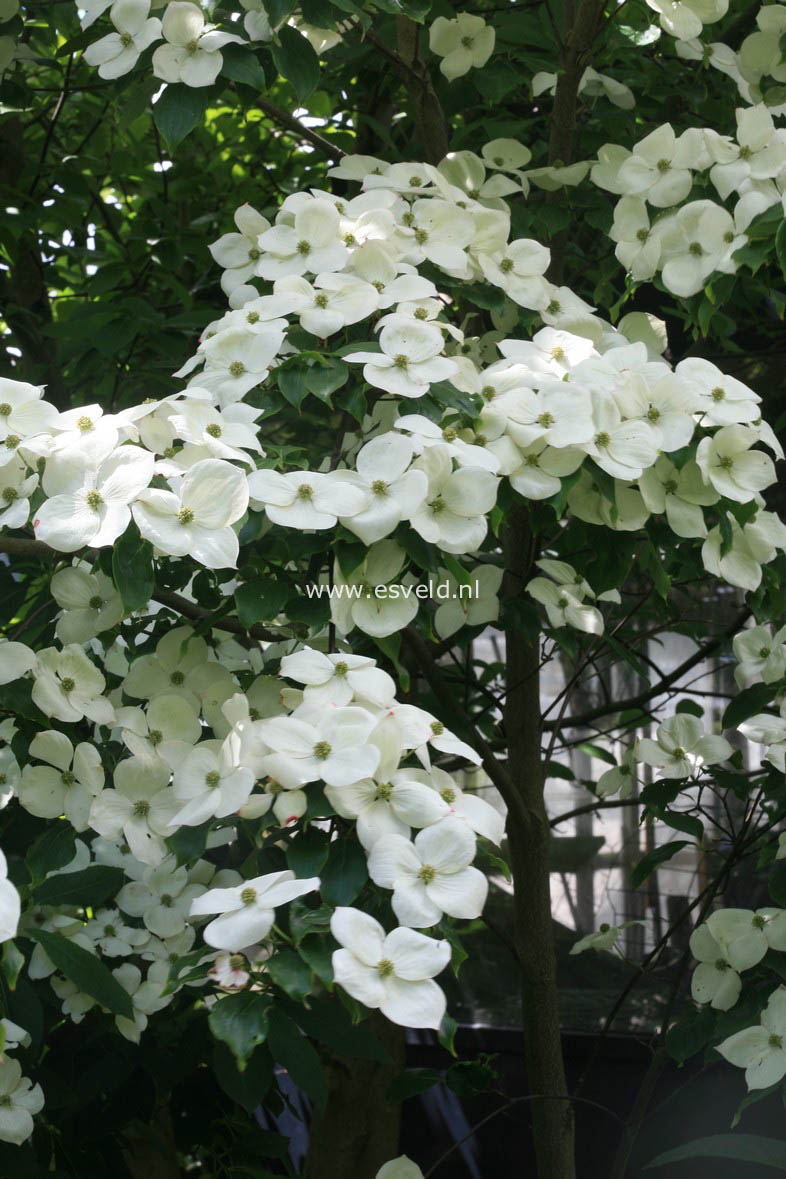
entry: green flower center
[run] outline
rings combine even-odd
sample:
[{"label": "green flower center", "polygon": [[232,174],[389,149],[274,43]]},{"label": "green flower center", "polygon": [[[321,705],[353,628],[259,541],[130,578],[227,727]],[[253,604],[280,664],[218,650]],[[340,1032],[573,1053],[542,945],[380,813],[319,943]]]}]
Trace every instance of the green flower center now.
[{"label": "green flower center", "polygon": [[428,239],[428,233],[421,228],[415,229],[415,241],[420,245],[424,244]]},{"label": "green flower center", "polygon": [[125,33],[120,34],[120,41],[124,48],[126,48],[133,43],[133,38],[131,34],[127,32],[123,32]]},{"label": "green flower center", "polygon": [[213,788],[217,787],[220,782],[220,774],[218,771],[214,770],[207,773],[205,777],[205,783],[208,787]]},{"label": "green flower center", "polygon": [[727,455],[719,456],[718,464],[721,469],[726,470],[731,470],[734,465],[734,461],[732,457]]},{"label": "green flower center", "polygon": [[260,319],[259,311],[252,311],[247,314],[246,319],[248,323],[252,325],[258,323]]},{"label": "green flower center", "polygon": [[766,921],[764,917],[758,914],[755,914],[752,920],[752,927],[758,930],[763,930],[766,925]]},{"label": "green flower center", "polygon": [[310,254],[312,248],[309,242],[305,240],[302,240],[297,243],[296,249],[299,254],[304,257]]},{"label": "green flower center", "polygon": [[0,417],[9,417],[12,411],[12,406],[7,403],[0,403]]},{"label": "green flower center", "polygon": [[348,674],[349,668],[347,662],[341,661],[335,665],[334,674],[338,677],[344,677]]},{"label": "green flower center", "polygon": [[663,174],[670,170],[671,165],[669,160],[662,158],[657,162],[656,166],[658,171]]},{"label": "green flower center", "polygon": [[715,969],[720,972],[724,972],[730,969],[730,964],[725,960],[721,958],[716,960],[714,964]]},{"label": "green flower center", "polygon": [[252,887],[245,887],[240,894],[240,899],[245,906],[251,905],[255,902],[257,895],[256,890]]},{"label": "green flower center", "polygon": [[643,242],[647,240],[649,236],[649,230],[643,227],[636,231],[636,237],[638,241]]},{"label": "green flower center", "polygon": [[775,1034],[771,1034],[768,1039],[768,1047],[775,1049],[782,1049],[783,1045],[783,1040],[782,1036]]},{"label": "green flower center", "polygon": [[326,294],[321,293],[316,296],[314,301],[316,306],[323,309],[328,306],[328,298]]},{"label": "green flower center", "polygon": [[5,442],[6,447],[10,449],[15,449],[19,446],[21,439],[19,436],[13,434],[9,434],[6,439]]},{"label": "green flower center", "polygon": [[181,686],[185,680],[185,674],[179,670],[175,670],[169,675],[170,683],[176,686]]},{"label": "green flower center", "polygon": [[456,798],[456,793],[454,789],[450,788],[445,788],[440,793],[441,798],[449,805],[453,804]]},{"label": "green flower center", "polygon": [[430,724],[431,731],[433,736],[439,736],[443,734],[445,730],[444,724],[440,721],[435,721]]},{"label": "green flower center", "polygon": [[150,742],[154,747],[160,744],[163,739],[163,735],[161,731],[157,730],[153,730],[148,733],[148,738]]},{"label": "green flower center", "polygon": [[561,304],[558,300],[554,299],[549,302],[546,308],[546,313],[551,315],[555,315],[561,311]]},{"label": "green flower center", "polygon": [[211,423],[206,428],[206,433],[213,438],[220,438],[223,432],[221,426],[215,423]]},{"label": "green flower center", "polygon": [[704,252],[703,248],[699,242],[693,241],[689,246],[689,252],[692,256],[699,257],[703,256]]},{"label": "green flower center", "polygon": [[388,484],[383,480],[376,480],[372,482],[371,489],[373,494],[379,496],[386,496],[388,493]]},{"label": "green flower center", "polygon": [[61,783],[67,788],[73,785],[76,780],[75,774],[71,771],[64,771],[61,775]]},{"label": "green flower center", "polygon": [[297,498],[304,501],[310,501],[313,497],[313,488],[307,484],[301,484],[297,490]]},{"label": "green flower center", "polygon": [[436,869],[430,865],[423,865],[418,873],[418,878],[426,885],[430,884],[436,878]]},{"label": "green flower center", "polygon": [[104,603],[103,599],[98,595],[93,595],[89,600],[88,604],[91,609],[98,611],[103,607]]},{"label": "green flower center", "polygon": [[2,499],[8,504],[15,502],[18,497],[18,493],[16,489],[11,487],[5,487],[2,492]]},{"label": "green flower center", "polygon": [[193,510],[187,507],[183,507],[179,511],[177,515],[178,522],[183,526],[190,525],[194,520],[194,514]]},{"label": "green flower center", "polygon": [[377,965],[377,970],[381,978],[389,978],[394,972],[394,963],[388,959],[382,959]]},{"label": "green flower center", "polygon": [[313,750],[315,756],[320,760],[326,760],[330,755],[332,751],[332,747],[330,743],[324,740],[323,740],[316,743]]},{"label": "green flower center", "polygon": [[143,818],[149,815],[150,808],[150,804],[147,800],[141,799],[134,802],[133,813],[135,817]]},{"label": "green flower center", "polygon": [[100,493],[96,490],[90,490],[86,496],[86,502],[88,507],[95,511],[96,511],[100,508],[104,501]]},{"label": "green flower center", "polygon": [[598,447],[605,448],[609,446],[611,439],[609,433],[602,431],[596,435],[595,442]]},{"label": "green flower center", "polygon": [[70,677],[64,677],[61,681],[61,688],[64,693],[68,694],[74,690],[75,686],[75,681]]},{"label": "green flower center", "polygon": [[543,427],[549,427],[553,424],[555,419],[551,413],[546,411],[540,414],[536,420],[537,424]]},{"label": "green flower center", "polygon": [[236,360],[230,364],[228,369],[230,376],[237,379],[245,374],[246,368],[242,361]]},{"label": "green flower center", "polygon": [[375,801],[389,801],[392,796],[393,791],[393,787],[391,783],[379,783],[375,795]]},{"label": "green flower center", "polygon": [[504,257],[500,263],[500,269],[503,274],[508,274],[513,270],[514,266],[514,261],[508,257]]},{"label": "green flower center", "polygon": [[647,414],[647,418],[649,422],[653,423],[657,423],[660,419],[661,415],[661,411],[655,407],[650,407]]},{"label": "green flower center", "polygon": [[712,389],[711,394],[712,399],[717,403],[723,401],[725,398],[726,394],[725,390],[721,387],[716,387]]},{"label": "green flower center", "polygon": [[403,354],[398,354],[394,359],[394,363],[395,367],[401,370],[406,370],[408,366],[408,357]]},{"label": "green flower center", "polygon": [[85,433],[93,429],[93,421],[87,416],[82,415],[78,418],[76,425],[80,432]]}]

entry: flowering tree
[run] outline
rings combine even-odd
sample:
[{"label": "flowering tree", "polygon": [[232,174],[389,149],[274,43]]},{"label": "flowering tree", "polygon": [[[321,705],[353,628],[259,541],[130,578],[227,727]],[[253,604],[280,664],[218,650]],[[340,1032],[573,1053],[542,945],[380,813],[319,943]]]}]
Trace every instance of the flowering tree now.
[{"label": "flowering tree", "polygon": [[[2,239],[6,375],[0,381],[0,518],[7,614],[0,659],[2,697],[0,909],[5,1045],[0,1071],[0,1142],[24,1173],[273,1174],[257,1161],[287,1155],[248,1115],[282,1110],[288,1075],[312,1105],[306,1176],[415,1179],[419,1166],[397,1155],[397,1112],[380,1101],[403,1067],[401,1027],[434,1029],[450,1052],[455,1028],[439,978],[470,954],[492,876],[512,877],[511,937],[521,981],[523,1033],[539,1179],[574,1176],[573,1109],[561,1053],[551,913],[546,778],[572,775],[568,753],[588,732],[607,770],[585,781],[587,812],[637,800],[677,835],[645,854],[634,873],[637,886],[684,846],[724,839],[727,857],[677,921],[693,923],[691,1001],[675,1022],[688,956],[660,1017],[668,1051],[680,1061],[710,1045],[745,1074],[749,1089],[767,1092],[786,1075],[786,881],[776,864],[784,799],[786,632],[777,629],[786,534],[774,502],[777,406],[730,357],[767,352],[783,310],[785,139],[781,5],[730,13],[726,0],[683,0],[459,11],[427,0],[219,5],[90,0],[77,10],[0,2],[6,221]],[[689,688],[692,669],[732,650],[739,687],[717,730]],[[770,876],[772,908],[722,908],[723,888],[739,861],[750,855]],[[667,632],[689,635],[694,651],[668,674],[649,658],[647,642]],[[647,1080],[613,1167],[621,1179],[652,1084]],[[479,663],[472,641],[489,626],[505,640],[499,663]],[[722,586],[735,606],[730,626],[706,617],[706,601]],[[79,1120],[91,1100],[116,1130],[111,1144]],[[564,687],[543,703],[539,673],[551,661],[564,668]],[[615,926],[587,934],[573,950],[615,946]],[[201,1112],[220,1089],[221,1113],[205,1134]],[[764,760],[745,770],[742,741],[764,746]],[[494,785],[506,814],[470,787]]]}]

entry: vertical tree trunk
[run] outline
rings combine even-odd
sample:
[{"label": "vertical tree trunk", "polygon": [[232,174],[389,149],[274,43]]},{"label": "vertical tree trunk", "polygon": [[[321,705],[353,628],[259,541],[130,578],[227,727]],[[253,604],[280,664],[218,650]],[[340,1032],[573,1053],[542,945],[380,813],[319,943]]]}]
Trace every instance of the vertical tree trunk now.
[{"label": "vertical tree trunk", "polygon": [[[509,760],[508,770],[519,805],[508,809],[507,830],[514,887],[514,939],[521,970],[522,1022],[526,1063],[530,1092],[545,1099],[531,1103],[538,1179],[575,1179],[573,1111],[567,1093],[562,1052],[550,889],[549,848],[550,831],[543,796],[544,780],[541,753],[541,725],[539,673],[540,643],[512,629],[507,634],[507,691],[504,718]],[[505,538],[507,597],[522,594],[534,556],[526,507],[522,504],[512,510]]]},{"label": "vertical tree trunk", "polygon": [[390,1055],[390,1063],[332,1056],[326,1064],[329,1091],[325,1115],[312,1123],[308,1154],[302,1179],[373,1179],[383,1164],[399,1154],[400,1104],[387,1105],[385,1095],[389,1082],[405,1067],[404,1031],[377,1013],[367,1022]]}]

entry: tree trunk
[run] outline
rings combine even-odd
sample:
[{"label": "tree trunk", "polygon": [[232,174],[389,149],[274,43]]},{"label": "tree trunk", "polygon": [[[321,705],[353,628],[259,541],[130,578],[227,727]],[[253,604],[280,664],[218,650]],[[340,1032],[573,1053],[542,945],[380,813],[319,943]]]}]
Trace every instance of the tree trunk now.
[{"label": "tree trunk", "polygon": [[[533,1130],[538,1179],[575,1179],[573,1111],[567,1093],[562,1052],[550,889],[549,848],[550,831],[543,797],[544,781],[541,753],[541,724],[539,676],[540,642],[512,628],[507,633],[507,691],[504,718],[509,760],[508,770],[519,805],[508,808],[507,830],[514,887],[514,940],[521,971],[522,1019],[525,1056],[530,1093],[543,1098],[532,1103]],[[521,596],[534,556],[526,507],[522,503],[511,512],[505,540],[507,596]]]},{"label": "tree trunk", "polygon": [[390,1055],[390,1063],[332,1056],[326,1063],[329,1092],[324,1116],[312,1124],[308,1155],[302,1179],[374,1179],[382,1165],[399,1154],[400,1104],[386,1105],[385,1094],[389,1083],[405,1067],[404,1031],[377,1013],[367,1022]]}]

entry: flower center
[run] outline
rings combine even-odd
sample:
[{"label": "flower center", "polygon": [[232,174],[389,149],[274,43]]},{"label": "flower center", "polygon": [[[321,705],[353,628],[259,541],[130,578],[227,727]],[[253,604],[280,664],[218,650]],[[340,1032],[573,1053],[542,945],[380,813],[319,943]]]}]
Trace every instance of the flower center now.
[{"label": "flower center", "polygon": [[166,908],[171,908],[173,905],[173,899],[171,895],[167,894],[162,894],[159,899],[162,906]]},{"label": "flower center", "polygon": [[554,424],[554,417],[550,412],[546,411],[540,414],[536,420],[537,424],[543,427],[548,427]]},{"label": "flower center", "polygon": [[256,890],[252,887],[246,887],[241,891],[240,898],[244,906],[252,905],[255,901],[257,896]]},{"label": "flower center", "polygon": [[775,1034],[771,1034],[768,1039],[768,1047],[775,1049],[782,1049],[783,1043],[782,1036]]},{"label": "flower center", "polygon": [[388,959],[382,959],[377,965],[377,970],[381,978],[389,978],[394,972],[394,965],[392,961]]},{"label": "flower center", "polygon": [[7,403],[0,403],[0,416],[5,417],[9,417],[12,411],[12,406]]},{"label": "flower center", "polygon": [[718,464],[721,469],[726,470],[732,470],[734,463],[733,457],[727,455],[719,456]]},{"label": "flower center", "polygon": [[187,52],[190,54],[195,54],[198,49],[198,42],[196,39],[192,39],[185,47]]},{"label": "flower center", "polygon": [[93,595],[89,600],[88,604],[91,609],[95,610],[99,610],[103,607],[104,603],[103,599],[98,595]]},{"label": "flower center", "polygon": [[220,782],[220,772],[214,770],[207,773],[205,777],[205,783],[208,787],[213,788],[217,787]]},{"label": "flower center", "polygon": [[229,965],[232,970],[241,970],[245,965],[245,960],[242,954],[232,954],[229,959]]},{"label": "flower center", "polygon": [[670,161],[664,158],[657,161],[656,167],[658,171],[663,174],[670,170]]},{"label": "flower center", "polygon": [[141,799],[134,802],[133,812],[134,816],[141,818],[145,817],[149,814],[150,808],[150,804],[147,800]]},{"label": "flower center", "polygon": [[316,296],[314,301],[316,306],[323,309],[328,306],[328,297],[323,293],[321,293]]},{"label": "flower center", "polygon": [[438,496],[429,505],[433,514],[441,514],[445,509],[446,505],[442,497]]},{"label": "flower center", "polygon": [[717,959],[714,964],[714,968],[720,972],[724,972],[730,969],[730,964],[726,960],[722,959]]},{"label": "flower center", "polygon": [[131,34],[127,32],[125,32],[120,35],[120,41],[124,48],[126,48],[133,43],[133,38]]},{"label": "flower center", "polygon": [[431,730],[433,736],[439,736],[443,734],[445,730],[444,725],[441,721],[433,721],[430,726]]},{"label": "flower center", "polygon": [[713,400],[717,403],[723,401],[726,395],[725,390],[721,387],[717,386],[711,390],[711,396]]},{"label": "flower center", "polygon": [[334,674],[338,677],[344,677],[348,674],[349,668],[347,663],[343,661],[339,661],[335,666],[334,670]]},{"label": "flower center", "polygon": [[451,788],[446,788],[440,792],[442,798],[448,805],[452,805],[454,803],[456,796],[456,792]]},{"label": "flower center", "polygon": [[426,885],[430,884],[436,878],[436,869],[430,865],[423,865],[418,873],[418,878]]},{"label": "flower center", "polygon": [[408,357],[403,354],[397,354],[394,359],[394,363],[395,367],[401,370],[406,370],[408,366]]},{"label": "flower center", "polygon": [[700,257],[704,254],[704,250],[699,242],[693,241],[689,246],[689,253],[693,256]]},{"label": "flower center", "polygon": [[257,323],[260,319],[259,312],[253,311],[248,313],[246,317],[247,323],[252,325]]},{"label": "flower center", "polygon": [[211,423],[206,428],[206,433],[213,438],[220,438],[223,432],[221,426],[215,423]]},{"label": "flower center", "polygon": [[350,247],[354,246],[358,243],[355,235],[348,231],[343,237],[343,241],[346,247]]},{"label": "flower center", "polygon": [[87,416],[80,416],[76,423],[78,430],[83,433],[88,432],[93,429],[93,421]]},{"label": "flower center", "polygon": [[744,160],[750,158],[752,154],[752,149],[747,145],[741,145],[739,152],[739,158]]},{"label": "flower center", "polygon": [[67,788],[73,785],[76,780],[75,774],[71,771],[64,771],[61,775],[61,783]]},{"label": "flower center", "polygon": [[307,256],[311,251],[311,246],[309,242],[305,240],[300,240],[297,244],[296,248],[298,253],[302,256]]},{"label": "flower center", "polygon": [[670,494],[674,494],[678,489],[678,482],[674,479],[669,479],[664,485],[664,490]]},{"label": "flower center", "polygon": [[649,236],[649,230],[643,227],[636,231],[636,237],[638,241],[643,242],[647,240]]},{"label": "flower center", "polygon": [[602,431],[596,435],[595,442],[598,447],[605,448],[609,446],[611,439],[609,433]]},{"label": "flower center", "polygon": [[187,507],[182,507],[177,515],[178,522],[183,526],[190,525],[194,520],[194,514],[193,510]]},{"label": "flower center", "polygon": [[512,259],[508,257],[506,257],[501,260],[500,265],[500,269],[503,274],[507,274],[511,272],[514,267],[514,263]]},{"label": "flower center", "polygon": [[673,752],[673,757],[676,759],[684,759],[686,755],[685,749],[677,745]]},{"label": "flower center", "polygon": [[561,311],[561,305],[559,301],[555,299],[551,300],[546,308],[546,313],[548,314],[555,315]]},{"label": "flower center", "polygon": [[185,680],[185,674],[179,670],[175,670],[170,675],[170,683],[176,686],[181,686]]},{"label": "flower center", "polygon": [[15,449],[19,446],[21,439],[19,436],[13,434],[9,434],[6,439],[5,442],[6,447],[10,449]]},{"label": "flower center", "polygon": [[245,374],[246,368],[242,361],[236,360],[230,364],[228,369],[230,376],[237,379]]},{"label": "flower center", "polygon": [[15,488],[7,487],[2,490],[2,499],[8,504],[13,503],[18,497],[18,493]]},{"label": "flower center", "polygon": [[61,688],[64,694],[68,694],[74,690],[75,686],[75,681],[70,677],[64,677],[61,681]]},{"label": "flower center", "polygon": [[752,927],[758,930],[763,930],[766,925],[766,921],[764,917],[756,913],[752,920]]},{"label": "flower center", "polygon": [[150,742],[154,747],[160,744],[163,738],[162,732],[158,730],[153,730],[148,733],[148,738]]},{"label": "flower center", "polygon": [[86,496],[86,502],[88,507],[95,511],[99,509],[103,503],[103,499],[100,493],[96,490],[90,490]]},{"label": "flower center", "polygon": [[393,787],[391,783],[379,783],[375,795],[375,801],[389,801],[392,796],[393,791]]},{"label": "flower center", "polygon": [[655,407],[651,407],[648,411],[647,416],[648,421],[652,423],[658,422],[661,416],[661,411]]},{"label": "flower center", "polygon": [[332,747],[330,743],[324,740],[323,740],[316,743],[313,750],[315,756],[320,760],[326,760],[330,755],[332,751]]},{"label": "flower center", "polygon": [[310,501],[313,497],[313,488],[307,484],[301,484],[297,490],[297,498],[304,501]]},{"label": "flower center", "polygon": [[371,489],[373,494],[379,496],[386,496],[388,493],[388,484],[383,480],[376,480],[372,482]]}]

